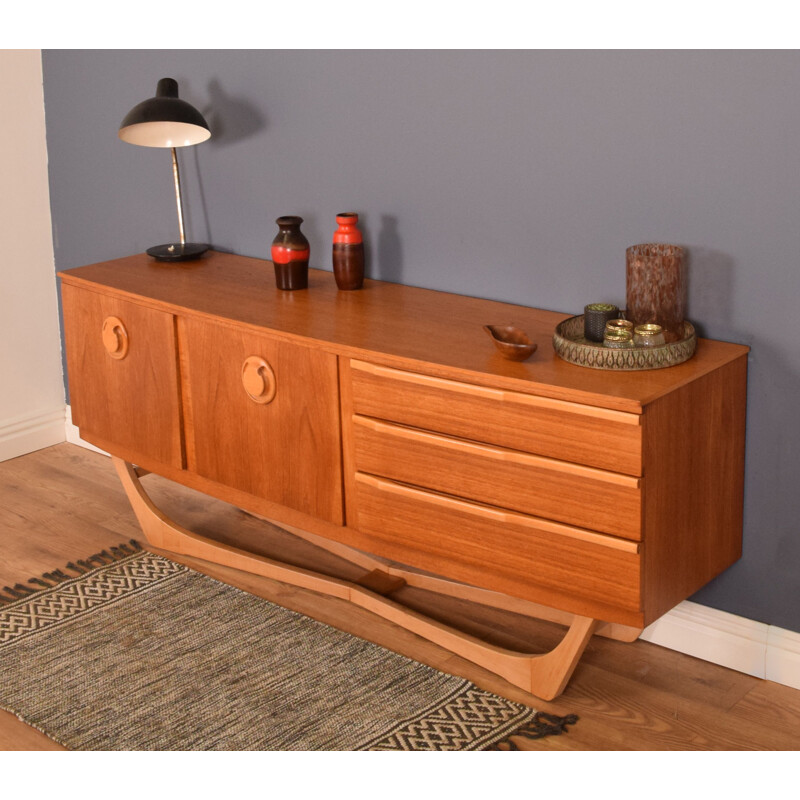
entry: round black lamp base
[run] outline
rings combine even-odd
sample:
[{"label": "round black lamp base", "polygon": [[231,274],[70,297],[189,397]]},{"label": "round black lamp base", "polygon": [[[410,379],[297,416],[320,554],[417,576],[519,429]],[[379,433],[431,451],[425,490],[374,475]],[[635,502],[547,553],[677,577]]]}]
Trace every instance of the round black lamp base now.
[{"label": "round black lamp base", "polygon": [[158,245],[147,249],[147,254],[159,261],[173,262],[197,259],[210,249],[210,245],[202,243],[178,243]]}]

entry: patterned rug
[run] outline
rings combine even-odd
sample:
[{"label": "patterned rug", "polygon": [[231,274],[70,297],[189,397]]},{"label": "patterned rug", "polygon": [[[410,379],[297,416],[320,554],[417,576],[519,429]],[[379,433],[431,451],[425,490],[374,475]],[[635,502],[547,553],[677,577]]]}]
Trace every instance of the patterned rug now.
[{"label": "patterned rug", "polygon": [[565,732],[578,718],[550,716],[488,692],[463,679],[443,673],[203,575],[163,557],[146,552],[133,542],[28,581],[38,589],[21,584],[0,591],[0,706],[68,748],[76,750],[388,750],[415,751],[517,749],[511,736],[537,737]]}]

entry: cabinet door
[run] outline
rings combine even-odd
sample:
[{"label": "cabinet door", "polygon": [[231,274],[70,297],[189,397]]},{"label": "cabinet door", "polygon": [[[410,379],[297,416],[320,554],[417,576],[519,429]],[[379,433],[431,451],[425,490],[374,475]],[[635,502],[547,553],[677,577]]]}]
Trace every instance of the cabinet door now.
[{"label": "cabinet door", "polygon": [[188,468],[214,481],[337,524],[343,523],[337,356],[312,347],[278,340],[270,336],[189,317],[178,320],[186,398],[186,424]]},{"label": "cabinet door", "polygon": [[72,417],[83,438],[133,461],[139,456],[179,468],[183,466],[177,360],[174,319],[172,315],[64,283],[62,293],[66,349]]}]

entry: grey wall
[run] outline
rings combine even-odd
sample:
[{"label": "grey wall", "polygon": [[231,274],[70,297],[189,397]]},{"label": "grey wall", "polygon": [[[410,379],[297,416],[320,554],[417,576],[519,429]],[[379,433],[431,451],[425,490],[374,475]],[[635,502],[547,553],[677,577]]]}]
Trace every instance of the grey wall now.
[{"label": "grey wall", "polygon": [[683,244],[690,252],[689,317],[706,336],[749,344],[750,355],[744,554],[742,560],[693,598],[697,602],[800,632],[800,472],[798,468],[800,355],[796,307],[800,297],[800,102],[800,52],[532,51],[44,51],[44,82],[56,261],[59,270],[127,254],[177,238],[168,152],[123,145],[115,133],[127,109],[153,93],[159,77],[176,77],[184,97],[207,113],[214,137],[183,155],[189,237],[244,255],[267,258],[277,215],[300,214],[312,248],[312,266],[330,269],[330,240],[337,211],[354,210],[361,213],[372,277],[576,313],[591,300],[625,301],[624,248],[648,240]]}]

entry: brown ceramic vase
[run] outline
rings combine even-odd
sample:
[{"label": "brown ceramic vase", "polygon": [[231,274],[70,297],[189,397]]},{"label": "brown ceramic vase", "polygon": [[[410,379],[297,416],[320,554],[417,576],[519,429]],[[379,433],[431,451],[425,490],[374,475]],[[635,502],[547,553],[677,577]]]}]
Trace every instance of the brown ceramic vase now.
[{"label": "brown ceramic vase", "polygon": [[358,214],[351,212],[345,212],[336,215],[336,220],[339,227],[333,235],[333,268],[334,276],[337,286],[341,290],[356,290],[362,287],[364,279],[364,251],[362,233],[357,227],[358,219]]},{"label": "brown ceramic vase", "polygon": [[274,265],[277,288],[283,290],[293,290],[306,289],[308,285],[308,273],[310,250],[309,242],[299,228],[304,220],[298,216],[283,216],[276,219],[279,231],[272,243],[271,250],[271,255]]}]

